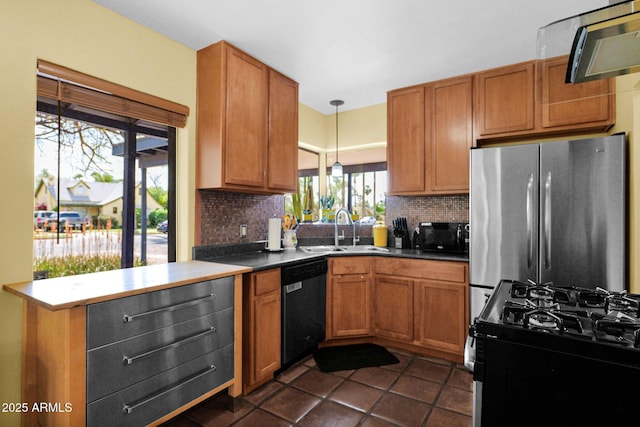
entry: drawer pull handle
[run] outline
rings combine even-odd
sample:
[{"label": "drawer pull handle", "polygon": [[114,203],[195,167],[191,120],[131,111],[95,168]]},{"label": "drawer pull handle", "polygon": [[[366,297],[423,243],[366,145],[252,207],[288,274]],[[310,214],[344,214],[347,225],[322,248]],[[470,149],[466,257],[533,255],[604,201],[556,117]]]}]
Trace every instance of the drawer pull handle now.
[{"label": "drawer pull handle", "polygon": [[126,323],[131,322],[137,318],[141,317],[155,314],[167,311],[168,312],[180,309],[197,304],[208,299],[215,299],[217,295],[213,293],[204,297],[201,297],[178,304],[165,307],[133,315],[123,314],[123,322]]},{"label": "drawer pull handle", "polygon": [[217,368],[213,365],[211,365],[206,368],[200,372],[188,377],[183,381],[171,387],[149,396],[139,401],[129,404],[124,404],[123,410],[125,414],[131,414],[133,411],[162,396],[173,391],[174,390],[211,372],[215,372]]},{"label": "drawer pull handle", "polygon": [[159,352],[171,349],[176,348],[187,343],[198,339],[210,333],[216,332],[216,328],[212,326],[204,331],[195,334],[167,345],[163,346],[135,356],[129,357],[125,355],[123,357],[123,364],[127,365],[131,364],[137,360],[150,356]]}]

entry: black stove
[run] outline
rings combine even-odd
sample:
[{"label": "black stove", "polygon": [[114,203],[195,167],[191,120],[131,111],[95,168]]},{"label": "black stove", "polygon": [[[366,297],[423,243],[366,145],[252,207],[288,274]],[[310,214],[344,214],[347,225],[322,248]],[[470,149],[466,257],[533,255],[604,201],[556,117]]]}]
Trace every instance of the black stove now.
[{"label": "black stove", "polygon": [[[504,417],[518,417],[521,425],[618,425],[634,418],[640,394],[640,295],[574,286],[503,280],[497,286],[480,315],[469,330],[476,342],[476,356],[474,375],[481,401],[482,425],[507,425]],[[522,419],[522,402],[533,402],[549,411],[531,413]]]},{"label": "black stove", "polygon": [[480,318],[484,321],[541,332],[559,335],[565,335],[573,338],[613,344],[636,349],[640,349],[640,295],[608,291],[600,288],[590,289],[577,286],[562,287],[551,284],[539,284],[532,282],[502,281]]}]

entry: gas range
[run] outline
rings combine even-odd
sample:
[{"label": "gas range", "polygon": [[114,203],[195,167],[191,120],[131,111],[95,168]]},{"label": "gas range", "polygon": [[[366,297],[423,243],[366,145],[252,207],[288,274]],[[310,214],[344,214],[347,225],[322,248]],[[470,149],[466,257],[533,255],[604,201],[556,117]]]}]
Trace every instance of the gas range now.
[{"label": "gas range", "polygon": [[[627,425],[637,412],[637,397],[640,391],[640,295],[574,286],[562,286],[502,280],[492,293],[485,307],[470,328],[470,335],[475,341],[474,388],[474,425],[512,425],[505,420],[518,419],[518,426],[561,425]],[[545,411],[529,411],[523,416],[523,402],[532,402]],[[590,398],[590,393],[596,393],[597,398]]]},{"label": "gas range", "polygon": [[565,287],[539,283],[503,280],[494,292],[494,296],[490,300],[480,316],[481,321],[539,332],[604,343],[636,349],[640,349],[640,295],[609,291],[599,288],[591,289],[574,286]]}]

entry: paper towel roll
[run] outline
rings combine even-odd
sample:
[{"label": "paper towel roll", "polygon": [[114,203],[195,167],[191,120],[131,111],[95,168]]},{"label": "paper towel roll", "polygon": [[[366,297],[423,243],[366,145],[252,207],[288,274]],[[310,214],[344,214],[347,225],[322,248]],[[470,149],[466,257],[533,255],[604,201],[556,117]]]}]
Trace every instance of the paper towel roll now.
[{"label": "paper towel roll", "polygon": [[267,250],[273,251],[277,251],[281,250],[281,218],[269,218],[268,235],[268,241]]}]

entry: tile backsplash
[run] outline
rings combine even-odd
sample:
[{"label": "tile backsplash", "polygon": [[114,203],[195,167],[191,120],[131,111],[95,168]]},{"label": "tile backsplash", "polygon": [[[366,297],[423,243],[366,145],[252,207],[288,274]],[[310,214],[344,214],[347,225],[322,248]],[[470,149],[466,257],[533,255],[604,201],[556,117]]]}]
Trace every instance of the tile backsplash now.
[{"label": "tile backsplash", "polygon": [[386,196],[386,224],[391,225],[393,220],[397,217],[406,217],[408,225],[410,230],[416,228],[420,222],[426,221],[433,222],[468,222],[469,216],[469,195],[463,195],[423,196]]},{"label": "tile backsplash", "polygon": [[[201,221],[201,245],[213,245],[233,243],[244,243],[267,239],[269,217],[284,215],[284,195],[262,195],[217,191],[201,191],[200,217]],[[468,222],[469,195],[448,195],[446,196],[386,196],[386,224],[390,226],[395,218],[399,216],[406,217],[410,229],[417,227],[420,221],[447,222]],[[299,232],[299,237],[314,237],[333,236],[334,229],[332,225],[314,226],[303,224]],[[358,235],[371,236],[370,227],[358,228]],[[247,238],[240,238],[240,224],[247,224]]]},{"label": "tile backsplash", "polygon": [[[200,191],[201,201],[200,211],[201,225],[201,245],[213,245],[231,243],[247,243],[253,241],[266,239],[268,228],[268,218],[275,216],[282,216],[284,212],[284,195],[262,195],[217,191]],[[240,224],[247,224],[247,238],[240,238]]]}]

